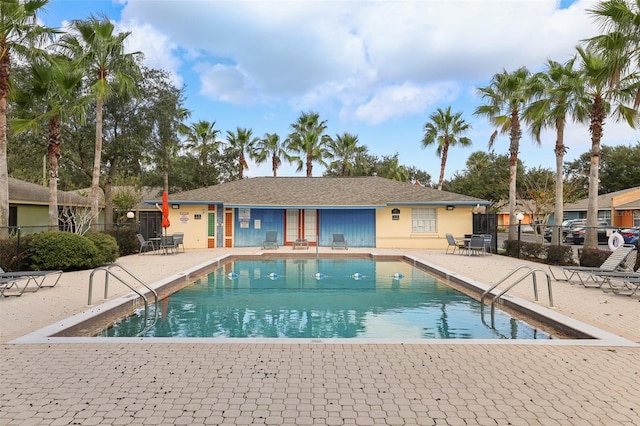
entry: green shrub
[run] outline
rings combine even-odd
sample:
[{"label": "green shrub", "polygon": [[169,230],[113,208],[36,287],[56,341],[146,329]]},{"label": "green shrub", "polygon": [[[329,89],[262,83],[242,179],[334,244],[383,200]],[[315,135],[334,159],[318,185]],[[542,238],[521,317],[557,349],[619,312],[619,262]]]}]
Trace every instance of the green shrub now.
[{"label": "green shrub", "polygon": [[136,236],[137,230],[133,227],[122,226],[105,232],[113,237],[117,242],[118,247],[120,256],[126,256],[132,254],[137,253],[139,248],[139,243]]},{"label": "green shrub", "polygon": [[0,240],[0,267],[6,271],[17,271],[23,269],[28,263],[25,258],[29,248],[32,237],[29,235],[27,236],[22,236],[19,241],[17,237],[11,237],[7,239]]},{"label": "green shrub", "polygon": [[607,250],[591,249],[583,249],[579,251],[579,261],[581,266],[598,267],[611,255],[611,251]]},{"label": "green shrub", "polygon": [[113,263],[119,256],[119,248],[116,239],[110,235],[100,232],[87,232],[84,236],[92,241],[96,246],[101,257],[101,264],[108,263]]},{"label": "green shrub", "polygon": [[546,259],[547,259],[546,263],[550,264],[561,265],[575,265],[575,261],[573,257],[573,249],[571,246],[563,245],[549,245],[545,247],[547,252]]},{"label": "green shrub", "polygon": [[54,231],[52,232],[44,232],[33,235],[29,252],[29,262],[32,269],[36,270],[59,269],[66,271],[75,270],[90,269],[98,266],[102,264],[102,258],[98,249],[91,239],[70,232]]}]

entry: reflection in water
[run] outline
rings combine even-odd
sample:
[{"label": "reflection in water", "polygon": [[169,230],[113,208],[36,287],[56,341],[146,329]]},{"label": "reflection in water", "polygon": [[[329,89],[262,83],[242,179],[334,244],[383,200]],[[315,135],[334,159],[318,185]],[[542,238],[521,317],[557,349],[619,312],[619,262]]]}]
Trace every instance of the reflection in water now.
[{"label": "reflection in water", "polygon": [[[410,338],[442,339],[501,338],[517,339],[550,338],[547,334],[536,329],[497,310],[494,330],[481,321],[479,303],[442,283],[432,276],[402,261],[375,261],[368,259],[281,259],[267,261],[239,260],[226,265],[162,301],[159,322],[145,335],[149,337],[276,337],[299,338]],[[104,333],[108,336],[133,336],[142,329],[142,314],[126,319]],[[318,273],[322,274],[322,279],[317,278]]]}]

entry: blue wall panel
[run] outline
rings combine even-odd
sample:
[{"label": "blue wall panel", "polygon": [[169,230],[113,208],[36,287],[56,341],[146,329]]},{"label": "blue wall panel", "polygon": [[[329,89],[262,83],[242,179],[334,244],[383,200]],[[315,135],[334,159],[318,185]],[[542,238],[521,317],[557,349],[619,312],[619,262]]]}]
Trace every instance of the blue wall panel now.
[{"label": "blue wall panel", "polygon": [[[240,220],[238,216],[238,209],[234,209],[234,247],[252,247],[261,246],[265,238],[267,230],[276,230],[278,233],[278,241],[281,246],[284,238],[284,210],[280,209],[251,209],[250,214],[249,228],[241,228],[240,224]],[[261,224],[260,229],[254,229],[255,220],[260,220]]]},{"label": "blue wall panel", "polygon": [[375,247],[376,238],[375,231],[375,209],[346,209],[344,210],[319,210],[320,246],[330,246],[333,233],[344,233],[345,239],[350,247]]}]

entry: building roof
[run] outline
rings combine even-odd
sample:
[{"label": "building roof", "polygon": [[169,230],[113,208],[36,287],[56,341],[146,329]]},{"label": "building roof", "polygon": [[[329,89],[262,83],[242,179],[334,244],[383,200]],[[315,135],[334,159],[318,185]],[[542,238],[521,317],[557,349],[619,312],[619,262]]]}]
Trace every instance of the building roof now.
[{"label": "building roof", "polygon": [[[489,205],[488,201],[459,194],[378,177],[255,177],[168,195],[170,203],[197,204],[223,204],[230,207],[293,207],[328,208],[343,207],[354,208],[363,207],[376,208],[391,205],[441,205],[445,204],[456,205]],[[147,203],[155,203],[159,200],[146,200]]]},{"label": "building roof", "polygon": [[[633,191],[638,191],[640,187],[634,187],[601,195],[597,196],[597,202],[598,210],[608,210],[612,208],[612,200],[616,197],[620,196]],[[568,211],[586,211],[588,204],[588,198],[586,198],[573,203],[569,203],[565,204],[563,208],[565,212]],[[620,208],[620,206],[616,206],[616,208]]]},{"label": "building roof", "polygon": [[[44,186],[12,178],[8,178],[9,190],[9,197],[10,203],[15,204],[48,205],[50,192],[49,188]],[[69,191],[58,191],[57,198],[58,204],[62,206],[89,206],[89,200],[88,198]]]}]

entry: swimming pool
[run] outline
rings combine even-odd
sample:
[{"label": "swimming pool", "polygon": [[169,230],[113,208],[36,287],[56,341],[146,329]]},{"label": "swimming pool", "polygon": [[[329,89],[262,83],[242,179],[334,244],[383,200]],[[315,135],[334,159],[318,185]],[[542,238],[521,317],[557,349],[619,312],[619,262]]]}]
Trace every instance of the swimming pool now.
[{"label": "swimming pool", "polygon": [[[158,322],[143,337],[315,338],[320,339],[345,338],[397,339],[552,339],[549,333],[501,311],[496,311],[492,328],[487,319],[482,317],[479,302],[447,285],[429,273],[402,260],[362,258],[286,258],[238,259],[228,263],[161,301]],[[109,337],[134,337],[145,325],[143,315],[139,312],[104,331],[101,335]]]}]

